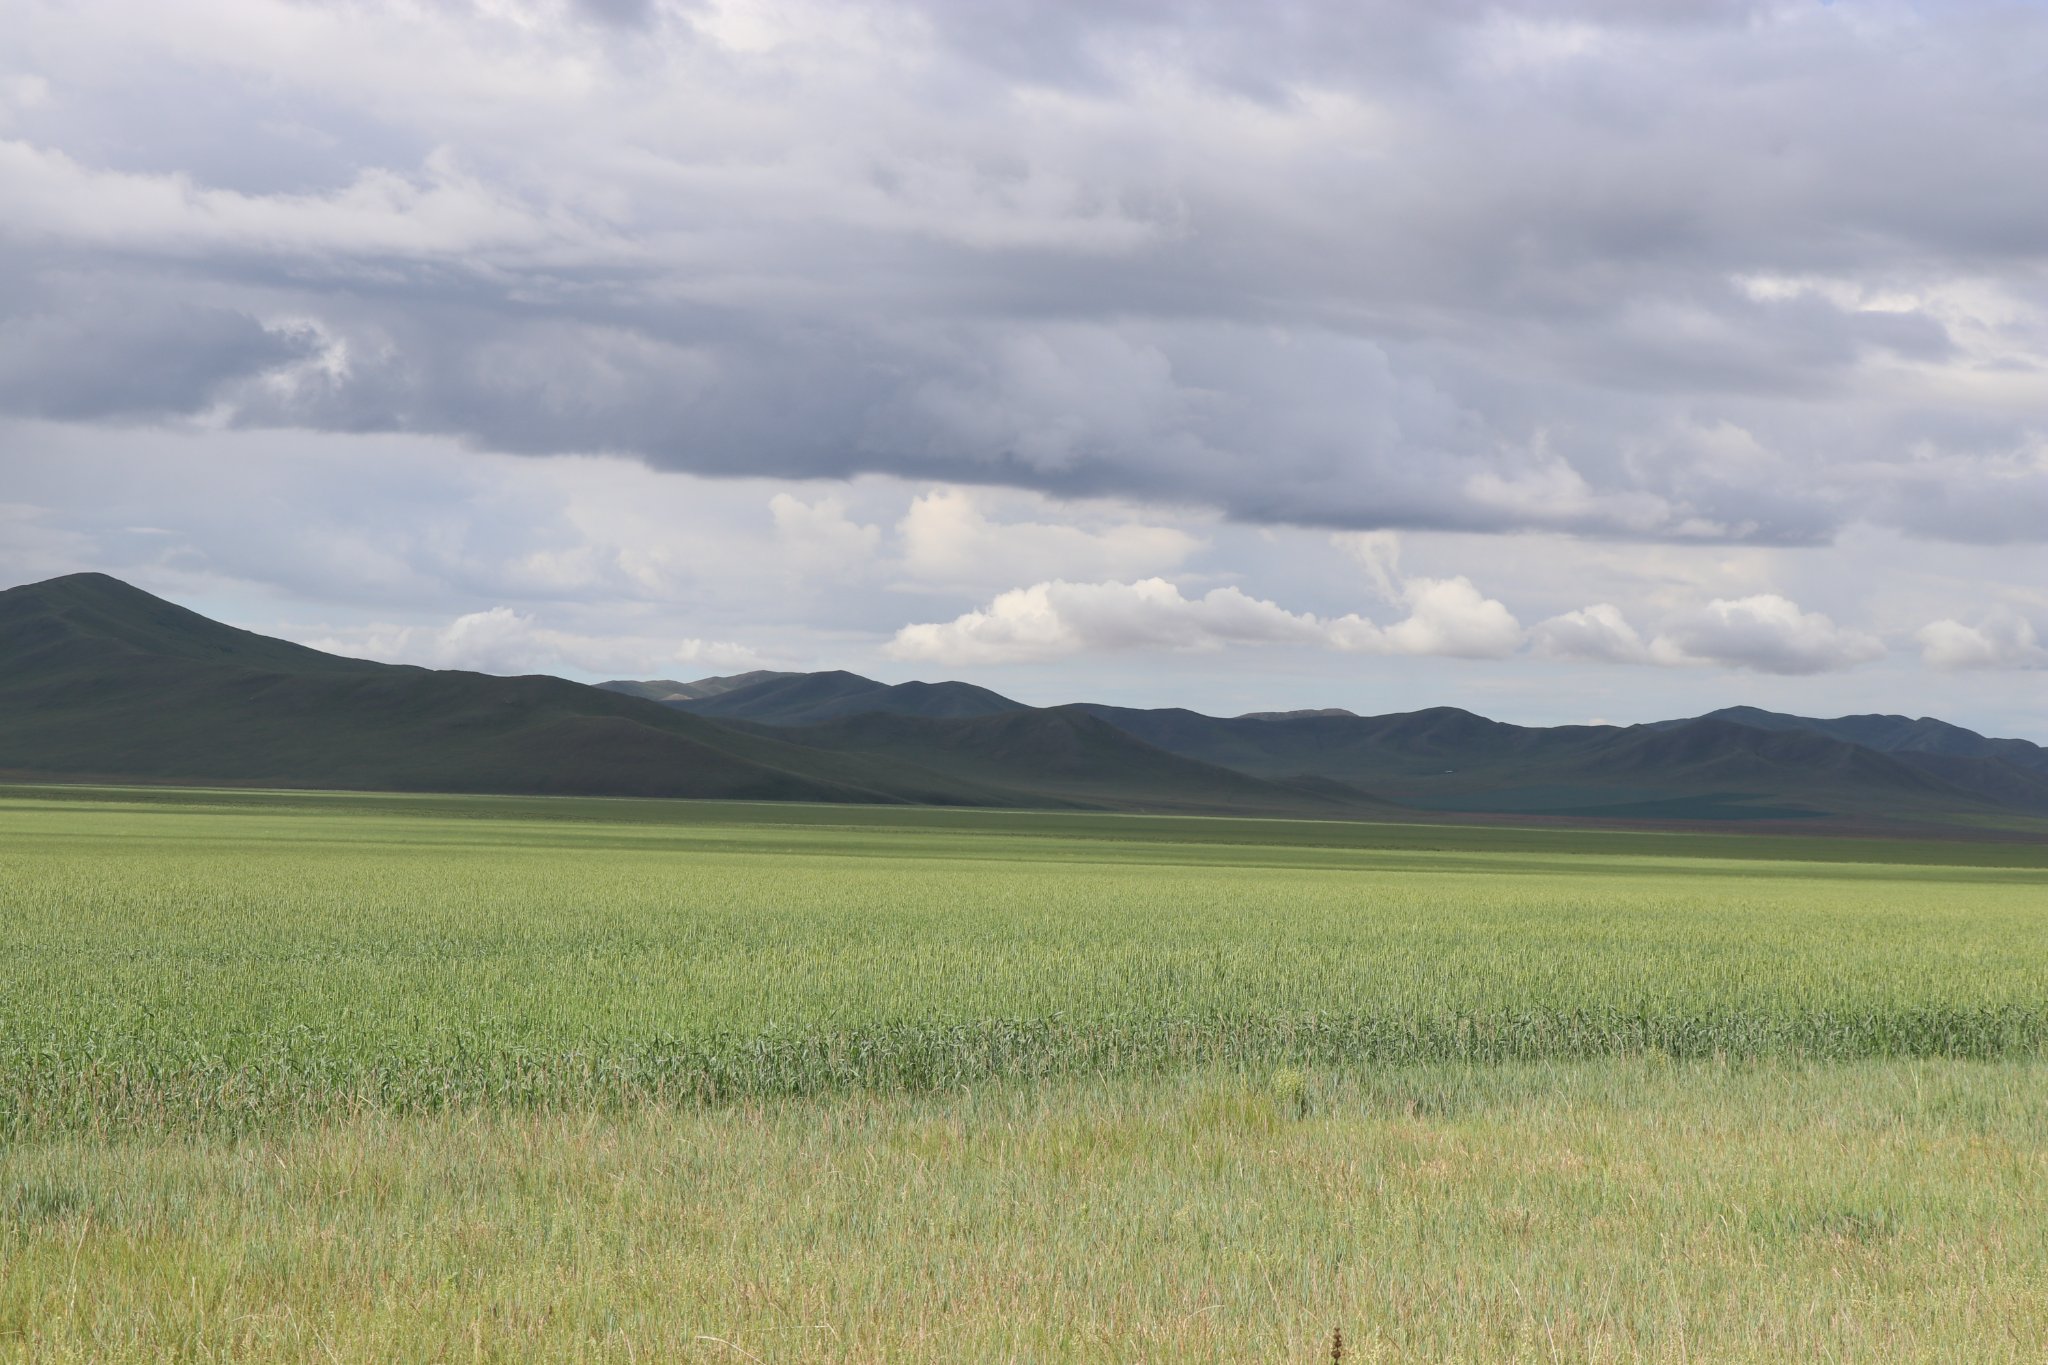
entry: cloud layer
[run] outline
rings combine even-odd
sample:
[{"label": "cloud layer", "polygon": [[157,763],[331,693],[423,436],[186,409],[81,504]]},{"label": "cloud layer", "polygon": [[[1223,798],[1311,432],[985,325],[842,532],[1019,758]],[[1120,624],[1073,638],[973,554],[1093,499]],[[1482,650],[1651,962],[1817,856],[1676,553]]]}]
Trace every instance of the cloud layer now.
[{"label": "cloud layer", "polygon": [[1098,0],[212,0],[0,4],[0,573],[10,582],[83,567],[113,571],[242,623],[418,663],[591,674],[786,666],[968,670],[1006,691],[1218,707],[1473,705],[1531,719],[1671,715],[1741,700],[1817,712],[1920,709],[2041,734],[2048,596],[2048,184],[2026,171],[2048,151],[2048,8],[2004,0],[1714,3]]},{"label": "cloud layer", "polygon": [[[1875,635],[1846,628],[1777,594],[1714,600],[1677,614],[1647,641],[1614,605],[1605,603],[1561,613],[1526,631],[1505,604],[1482,593],[1468,578],[1401,577],[1398,540],[1378,532],[1370,538],[1338,536],[1341,546],[1364,564],[1371,589],[1407,612],[1387,625],[1355,612],[1327,618],[1292,611],[1228,585],[1191,597],[1165,578],[1089,583],[1050,581],[1001,593],[985,606],[944,622],[913,624],[899,631],[889,647],[894,658],[964,665],[1042,660],[1095,651],[1212,651],[1235,645],[1294,645],[1356,653],[1499,661],[1528,648],[1539,657],[1615,664],[1704,665],[1791,676],[1839,671],[1882,658],[1887,649]],[[1996,637],[1941,621],[1920,632],[1931,660],[1945,666],[1997,666],[2038,653],[2023,623]]]},{"label": "cloud layer", "polygon": [[1995,613],[1973,626],[1950,618],[1934,622],[1916,632],[1924,660],[1938,668],[1954,670],[1981,669],[2048,669],[2048,647],[2044,647],[2031,620],[2011,609]]},{"label": "cloud layer", "polygon": [[760,668],[761,658],[742,645],[695,639],[680,640],[612,635],[596,637],[546,627],[529,614],[500,606],[458,617],[439,627],[377,625],[307,638],[304,643],[329,652],[387,662],[506,675],[567,672],[598,676],[680,671],[691,676],[719,669]]},{"label": "cloud layer", "polygon": [[[2048,10],[2004,3],[1458,4],[1280,2],[1276,5],[617,0],[306,4],[259,0],[81,10],[21,1],[6,8],[16,71],[0,70],[0,408],[72,421],[194,420],[269,428],[435,433],[519,453],[615,452],[695,473],[838,478],[863,472],[1210,507],[1244,522],[1363,528],[1552,529],[1654,540],[1814,544],[1861,520],[1937,538],[2039,543],[2048,532],[2047,186],[2017,171],[2048,150]],[[1106,575],[1171,554],[1104,547]]]}]

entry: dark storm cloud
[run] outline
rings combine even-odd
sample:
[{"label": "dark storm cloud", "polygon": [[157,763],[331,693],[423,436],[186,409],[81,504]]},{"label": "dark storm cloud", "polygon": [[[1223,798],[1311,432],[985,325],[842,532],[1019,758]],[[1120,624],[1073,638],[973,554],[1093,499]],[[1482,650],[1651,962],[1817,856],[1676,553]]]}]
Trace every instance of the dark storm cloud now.
[{"label": "dark storm cloud", "polygon": [[583,14],[602,23],[631,28],[644,28],[654,17],[656,7],[653,0],[573,0],[574,7]]},{"label": "dark storm cloud", "polygon": [[2042,541],[2048,520],[2048,470],[2035,461],[2031,468],[2017,464],[2003,473],[1958,480],[1943,477],[1937,472],[1916,470],[1895,482],[1891,512],[1901,528],[1931,538],[1988,544],[2011,544]]},{"label": "dark storm cloud", "polygon": [[[2022,5],[1205,3],[1181,1],[681,7],[644,0],[538,0],[514,18],[452,3],[419,15],[364,2],[323,31],[309,12],[243,1],[250,66],[138,17],[130,49],[175,48],[157,80],[206,85],[173,138],[147,126],[163,92],[124,106],[113,60],[53,18],[33,36],[72,101],[20,99],[0,145],[0,184],[26,206],[5,228],[75,278],[110,263],[179,294],[178,309],[121,313],[96,296],[14,307],[0,326],[0,397],[20,410],[85,418],[228,403],[241,424],[444,433],[508,452],[626,452],[668,469],[809,477],[874,472],[1214,506],[1241,520],[1811,543],[1860,518],[1959,539],[2039,539],[2041,406],[2048,397],[2048,188],[2029,171],[2048,155],[2048,13]],[[244,164],[217,166],[241,110],[262,112]],[[318,150],[311,178],[277,151],[295,138]]]},{"label": "dark storm cloud", "polygon": [[23,291],[0,316],[0,413],[72,420],[126,420],[191,414],[212,404],[226,388],[307,356],[311,338],[288,329],[268,327],[241,311],[122,288],[109,282],[68,280],[60,288]]}]

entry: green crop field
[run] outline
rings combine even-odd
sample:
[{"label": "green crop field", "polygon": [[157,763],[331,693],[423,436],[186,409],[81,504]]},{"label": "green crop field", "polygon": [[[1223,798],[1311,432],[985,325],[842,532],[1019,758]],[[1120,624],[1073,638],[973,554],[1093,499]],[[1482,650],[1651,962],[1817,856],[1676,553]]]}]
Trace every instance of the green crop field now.
[{"label": "green crop field", "polygon": [[0,1352],[32,1359],[1310,1359],[1343,1327],[1354,1359],[2034,1359],[2048,1326],[2048,851],[2041,846],[602,801],[0,788]]}]

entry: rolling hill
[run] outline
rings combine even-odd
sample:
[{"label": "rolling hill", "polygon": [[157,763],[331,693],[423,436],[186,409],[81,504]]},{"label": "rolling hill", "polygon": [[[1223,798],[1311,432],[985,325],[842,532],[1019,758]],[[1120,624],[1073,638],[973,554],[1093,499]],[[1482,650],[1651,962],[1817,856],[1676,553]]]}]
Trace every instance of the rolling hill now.
[{"label": "rolling hill", "polygon": [[[1169,755],[1089,718],[1049,724],[1013,707],[1014,724],[922,746],[726,724],[636,695],[542,676],[505,677],[386,664],[336,656],[220,624],[101,574],[80,574],[0,592],[0,773],[18,777],[465,792],[589,794],[744,799],[1223,811],[1251,805],[1274,813],[1350,815],[1372,804],[1364,796],[1323,789],[1297,791]],[[1018,732],[1064,730],[1057,752]],[[962,686],[933,690],[953,698],[982,692]]]},{"label": "rolling hill", "polygon": [[1335,708],[1218,718],[1179,708],[1145,709],[1086,704],[1035,711],[965,684],[887,684],[837,672],[778,677],[683,706],[695,712],[739,716],[803,744],[914,760],[963,776],[989,771],[942,755],[955,740],[943,725],[878,727],[850,722],[879,712],[936,721],[935,699],[964,695],[990,715],[1082,713],[1166,753],[1301,792],[1311,779],[1352,800],[1392,801],[1418,812],[1699,820],[1841,817],[1898,821],[1980,816],[1997,812],[2048,813],[2048,775],[2033,764],[2048,753],[2020,740],[1993,740],[1935,720],[1870,716],[1818,721],[1743,708],[1640,726],[1517,727],[1453,707],[1365,717]]},{"label": "rolling hill", "polygon": [[1928,717],[1856,716],[1817,720],[1743,708],[1640,726],[1519,727],[1451,707],[1372,717],[1331,709],[1215,718],[1187,710],[1078,705],[1034,709],[970,683],[882,683],[846,672],[745,674],[686,682],[657,680],[590,686],[546,676],[502,677],[348,659],[226,626],[100,574],[79,574],[0,592],[0,773],[11,777],[465,792],[546,793],[1087,808],[1363,818],[1470,815],[1687,820],[1830,818],[1869,822],[1973,822],[2048,815],[2048,751],[2021,740],[1991,739]]},{"label": "rolling hill", "polygon": [[756,670],[742,674],[710,677],[688,682],[669,680],[617,680],[596,684],[603,689],[658,702],[677,703],[699,700],[768,680],[802,676],[798,674]]},{"label": "rolling hill", "polygon": [[1725,713],[1640,726],[1520,727],[1449,707],[1374,717],[1314,715],[1220,719],[1177,710],[1152,711],[1090,706],[1088,711],[1173,753],[1259,775],[1308,773],[1359,786],[1417,809],[1564,816],[1702,819],[1854,816],[1912,819],[2003,810],[2048,814],[2048,781],[2001,758],[1888,752],[1816,729],[1753,726]]},{"label": "rolling hill", "polygon": [[[661,698],[667,704],[698,715],[784,726],[807,726],[858,715],[876,713],[944,719],[990,716],[1027,709],[1022,704],[978,686],[959,682],[884,684],[843,670],[812,673],[762,673],[708,681],[742,683],[695,695],[677,695]],[[607,683],[599,686],[618,687],[623,684]]]},{"label": "rolling hill", "polygon": [[813,725],[786,728],[755,725],[754,733],[783,735],[793,742],[837,752],[888,758],[930,769],[958,780],[991,784],[1033,795],[1134,810],[1289,815],[1358,816],[1393,813],[1391,804],[1340,782],[1295,776],[1269,780],[1180,756],[1145,742],[1078,707],[1014,710],[974,717],[935,717],[872,712]]},{"label": "rolling hill", "polygon": [[2048,775],[2048,749],[2024,740],[1991,738],[1935,718],[1872,714],[1823,719],[1795,716],[1742,706],[1718,709],[1709,715],[1761,730],[1806,731],[1827,735],[1886,753],[1944,758],[1997,759],[2025,769]]},{"label": "rolling hill", "polygon": [[979,787],[728,729],[647,701],[549,677],[504,677],[420,669],[344,658],[228,627],[102,575],[81,574],[0,592],[0,770],[17,775],[466,792],[525,792],[872,802],[1014,803]]}]

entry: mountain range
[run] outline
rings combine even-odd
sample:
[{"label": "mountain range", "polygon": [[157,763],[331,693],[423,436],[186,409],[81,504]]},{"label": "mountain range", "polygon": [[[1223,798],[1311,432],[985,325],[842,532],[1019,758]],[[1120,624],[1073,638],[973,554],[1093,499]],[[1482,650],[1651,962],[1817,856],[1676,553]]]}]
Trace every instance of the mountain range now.
[{"label": "mountain range", "polygon": [[[1938,810],[2048,811],[2048,749],[2018,739],[1990,739],[1940,720],[1873,715],[1821,720],[1734,706],[1699,717],[1633,726],[1521,727],[1449,707],[1365,717],[1338,708],[1214,717],[1179,708],[1137,709],[1083,703],[1031,713],[1090,716],[1157,749],[1205,764],[1292,785],[1331,783],[1418,811],[1666,819],[1791,818],[1832,815],[1911,817]],[[845,672],[767,674],[696,698],[675,694],[666,704],[691,713],[744,722],[815,748],[903,757],[942,751],[958,743],[965,719],[1031,712],[1023,703],[962,683],[886,685]],[[908,719],[884,729],[850,722],[879,712]]]},{"label": "mountain range", "polygon": [[2048,816],[2048,749],[2019,739],[1992,739],[1936,719],[1877,715],[1816,719],[1740,707],[1642,726],[1518,727],[1451,707],[1372,717],[1335,709],[1211,717],[1191,711],[1082,704],[1034,708],[966,682],[886,684],[845,672],[759,672],[690,681],[620,681],[591,686],[546,676],[506,677],[349,659],[226,626],[101,574],[77,574],[0,592],[0,774],[20,779],[1106,809],[1381,819],[1508,817],[1699,822],[1827,819],[1875,824],[1980,824]]}]

